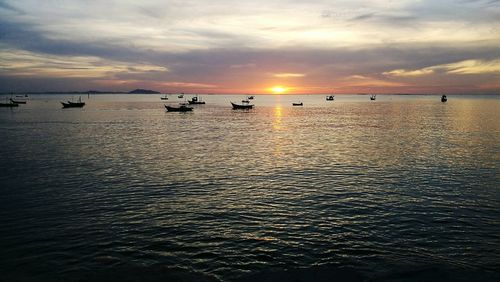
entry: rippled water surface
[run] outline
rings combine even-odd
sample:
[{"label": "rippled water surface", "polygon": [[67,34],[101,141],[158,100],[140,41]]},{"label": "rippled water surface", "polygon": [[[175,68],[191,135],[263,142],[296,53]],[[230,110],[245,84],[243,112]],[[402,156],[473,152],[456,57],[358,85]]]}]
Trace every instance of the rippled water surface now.
[{"label": "rippled water surface", "polygon": [[[237,281],[332,278],[399,280],[418,278],[423,280],[498,279],[500,266],[500,96],[449,96],[448,103],[441,103],[438,96],[411,96],[379,95],[374,102],[364,95],[337,96],[335,101],[327,102],[322,95],[300,96],[256,96],[254,110],[232,110],[228,101],[240,101],[242,96],[205,95],[206,105],[196,106],[192,113],[166,113],[159,95],[92,95],[83,109],[60,109],[59,100],[68,99],[71,95],[32,95],[27,104],[15,109],[0,108],[1,159],[0,164],[0,272],[5,280],[120,280],[133,277],[149,280]],[[292,107],[291,102],[304,101],[304,107]],[[175,104],[179,99],[172,95],[166,103]]]}]

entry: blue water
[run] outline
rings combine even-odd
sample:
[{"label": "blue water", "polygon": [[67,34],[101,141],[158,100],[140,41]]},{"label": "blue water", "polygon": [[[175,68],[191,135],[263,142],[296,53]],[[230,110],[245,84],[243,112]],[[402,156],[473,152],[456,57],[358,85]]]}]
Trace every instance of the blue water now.
[{"label": "blue water", "polygon": [[[206,105],[195,106],[193,113],[166,113],[159,95],[82,95],[87,104],[83,109],[61,109],[60,100],[71,99],[72,95],[31,95],[27,104],[15,109],[0,108],[0,277],[6,281],[111,281],[284,281],[379,280],[401,281],[454,280],[500,280],[500,96],[449,96],[448,103],[441,103],[438,96],[377,95],[377,101],[370,101],[367,95],[337,95],[335,101],[328,103],[323,95],[256,96],[254,110],[232,110],[228,101],[240,101],[244,96],[203,95]],[[173,95],[165,102],[174,105],[182,100]],[[304,107],[292,107],[291,102],[304,102]]]}]

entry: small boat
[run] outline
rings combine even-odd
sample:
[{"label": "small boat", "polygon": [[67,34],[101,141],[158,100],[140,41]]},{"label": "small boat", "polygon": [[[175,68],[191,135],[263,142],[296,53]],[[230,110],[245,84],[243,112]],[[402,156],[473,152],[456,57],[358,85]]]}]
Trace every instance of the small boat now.
[{"label": "small boat", "polygon": [[20,104],[25,104],[28,102],[25,100],[15,100],[11,98],[10,97],[10,101],[11,103]]},{"label": "small boat", "polygon": [[252,104],[247,103],[243,104],[236,104],[232,102],[231,102],[233,109],[252,109],[254,105]]},{"label": "small boat", "polygon": [[301,103],[292,103],[292,106],[303,106],[303,102],[299,102]]},{"label": "small boat", "polygon": [[326,95],[326,100],[329,101],[334,101],[334,95],[328,95],[327,97]]},{"label": "small boat", "polygon": [[19,105],[19,104],[11,102],[7,102],[5,103],[0,103],[0,107],[18,107]]},{"label": "small boat", "polygon": [[159,98],[162,100],[168,100],[167,94],[166,94],[162,97]]},{"label": "small boat", "polygon": [[441,102],[447,102],[447,96],[446,95],[442,95],[441,98]]},{"label": "small boat", "polygon": [[182,103],[179,107],[175,107],[164,105],[167,111],[170,112],[186,112],[191,111],[194,109],[191,107],[189,107],[183,104]]},{"label": "small boat", "polygon": [[182,93],[178,95],[178,98],[183,98],[184,97],[184,93]]},{"label": "small boat", "polygon": [[198,96],[194,96],[196,97],[192,97],[192,99],[187,101],[189,102],[187,103],[192,104],[205,104],[205,101],[201,101],[201,97],[199,100]]},{"label": "small boat", "polygon": [[61,102],[61,103],[63,106],[63,108],[80,108],[86,105],[84,101],[83,103],[80,96],[77,102],[68,101],[66,102]]},{"label": "small boat", "polygon": [[371,95],[370,98],[370,100],[373,100],[371,101],[376,100],[376,95]]},{"label": "small boat", "polygon": [[248,96],[247,99],[249,100],[253,100],[254,98],[254,96],[252,95],[250,96]]}]

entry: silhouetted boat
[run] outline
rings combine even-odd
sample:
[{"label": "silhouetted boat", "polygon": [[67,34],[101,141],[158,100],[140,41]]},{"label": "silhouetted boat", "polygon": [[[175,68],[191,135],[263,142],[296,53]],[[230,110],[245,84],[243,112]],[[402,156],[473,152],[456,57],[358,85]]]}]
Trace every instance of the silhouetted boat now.
[{"label": "silhouetted boat", "polygon": [[164,105],[167,111],[170,112],[186,112],[191,111],[194,109],[191,107],[189,107],[185,105],[181,104],[179,107],[175,107]]},{"label": "silhouetted boat", "polygon": [[166,94],[162,97],[159,98],[162,100],[168,100],[168,98]]},{"label": "silhouetted boat", "polygon": [[182,94],[178,95],[178,98],[183,98],[184,97],[184,93],[180,93]]},{"label": "silhouetted boat", "polygon": [[447,102],[447,96],[446,95],[442,95],[441,98],[441,102]]},{"label": "silhouetted boat", "polygon": [[231,103],[233,107],[233,109],[252,109],[254,105],[252,104],[247,103],[243,104],[236,104],[232,102]]},{"label": "silhouetted boat", "polygon": [[299,103],[292,103],[293,106],[303,106],[303,103],[301,102]]},{"label": "silhouetted boat", "polygon": [[205,101],[201,101],[201,97],[199,100],[198,96],[194,96],[196,97],[192,97],[192,99],[187,101],[189,102],[187,103],[192,104],[205,104]]},{"label": "silhouetted boat", "polygon": [[250,96],[248,96],[247,99],[249,100],[253,100],[254,98],[254,96],[252,95]]},{"label": "silhouetted boat", "polygon": [[61,102],[61,103],[63,106],[63,108],[80,108],[86,105],[84,101],[83,103],[80,96],[77,102],[68,101],[66,102]]},{"label": "silhouetted boat", "polygon": [[16,103],[14,103],[10,101],[11,102],[1,103],[0,102],[0,107],[17,107],[20,105]]},{"label": "silhouetted boat", "polygon": [[27,102],[28,101],[22,100],[15,100],[11,98],[10,97],[10,102],[17,104],[26,104]]},{"label": "silhouetted boat", "polygon": [[328,95],[327,97],[326,95],[326,100],[329,101],[334,101],[334,95]]},{"label": "silhouetted boat", "polygon": [[370,98],[370,100],[376,100],[376,95],[371,95]]}]

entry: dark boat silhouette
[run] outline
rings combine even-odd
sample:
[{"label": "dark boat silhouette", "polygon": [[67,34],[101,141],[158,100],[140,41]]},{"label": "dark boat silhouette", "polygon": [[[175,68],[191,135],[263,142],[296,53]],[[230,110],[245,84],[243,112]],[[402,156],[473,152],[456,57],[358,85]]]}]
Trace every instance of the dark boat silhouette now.
[{"label": "dark boat silhouette", "polygon": [[194,109],[191,107],[189,107],[185,105],[181,104],[179,107],[175,107],[164,105],[167,111],[170,112],[186,112],[191,111]]},{"label": "dark boat silhouette", "polygon": [[371,101],[376,100],[376,95],[371,95],[370,98],[370,100],[373,100]]},{"label": "dark boat silhouette", "polygon": [[11,102],[1,103],[0,102],[0,107],[17,107],[20,105],[16,103],[14,103],[10,101]]},{"label": "dark boat silhouette", "polygon": [[162,100],[168,100],[168,98],[166,94],[163,96],[159,98]]},{"label": "dark boat silhouette", "polygon": [[303,106],[303,103],[301,102],[299,103],[292,103],[293,106]]},{"label": "dark boat silhouette", "polygon": [[252,109],[254,105],[252,104],[247,103],[241,104],[236,104],[232,102],[231,102],[233,109]]},{"label": "dark boat silhouette", "polygon": [[86,105],[84,101],[83,103],[80,96],[77,102],[68,101],[66,102],[61,102],[63,108],[80,108]]},{"label": "dark boat silhouette", "polygon": [[441,98],[441,102],[447,102],[447,96],[446,95],[442,95]]},{"label": "dark boat silhouette", "polygon": [[327,97],[326,95],[326,100],[329,101],[334,101],[334,95],[328,95]]}]

